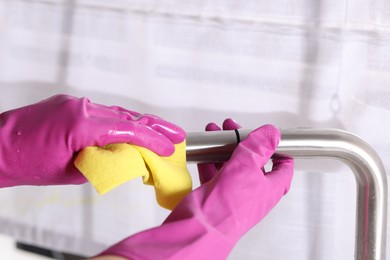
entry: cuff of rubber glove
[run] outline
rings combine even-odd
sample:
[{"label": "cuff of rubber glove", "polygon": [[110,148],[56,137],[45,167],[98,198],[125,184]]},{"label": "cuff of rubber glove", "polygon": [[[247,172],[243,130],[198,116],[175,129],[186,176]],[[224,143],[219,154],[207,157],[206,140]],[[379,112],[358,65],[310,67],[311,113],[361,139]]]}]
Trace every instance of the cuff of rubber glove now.
[{"label": "cuff of rubber glove", "polygon": [[175,222],[167,223],[155,228],[138,233],[126,239],[115,245],[98,255],[99,256],[110,255],[121,256],[130,259],[176,259],[180,260],[185,259],[189,260],[206,259],[226,259],[234,247],[237,241],[233,243],[214,228],[207,225],[200,220],[194,221],[194,219],[186,219]]},{"label": "cuff of rubber glove", "polygon": [[7,139],[6,138],[4,135],[4,129],[2,129],[2,122],[3,124],[1,117],[2,114],[0,114],[0,188],[8,187],[14,185],[10,185],[8,176],[7,175],[6,166],[5,168],[6,162],[7,150],[5,146],[7,146],[5,144]]}]

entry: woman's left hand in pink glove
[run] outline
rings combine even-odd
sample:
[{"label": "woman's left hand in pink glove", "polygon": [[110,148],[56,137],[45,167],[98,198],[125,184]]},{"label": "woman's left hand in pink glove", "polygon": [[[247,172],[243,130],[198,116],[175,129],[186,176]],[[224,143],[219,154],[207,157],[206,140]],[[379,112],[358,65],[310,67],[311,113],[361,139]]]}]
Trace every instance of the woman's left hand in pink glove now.
[{"label": "woman's left hand in pink glove", "polygon": [[46,185],[79,184],[86,182],[84,176],[75,168],[73,161],[75,154],[86,146],[103,146],[110,143],[129,143],[145,147],[162,156],[170,156],[174,151],[174,144],[182,142],[185,138],[185,132],[181,128],[158,117],[152,115],[139,113],[115,106],[107,106],[91,103],[87,98],[78,98],[67,95],[57,95],[35,104],[9,111],[0,114],[0,187],[7,187],[21,185]]},{"label": "woman's left hand in pink glove", "polygon": [[[192,259],[226,259],[240,238],[265,217],[288,191],[292,182],[294,164],[293,159],[279,155],[272,158],[272,169],[266,172],[264,167],[276,150],[281,136],[279,129],[271,125],[265,125],[251,132],[235,149],[230,160],[222,164],[199,164],[199,171],[202,185],[187,195],[176,207],[167,218],[162,225],[141,232],[124,239],[101,253],[95,260],[122,259]],[[236,129],[240,126],[229,118],[223,125],[223,130]],[[207,126],[206,130],[211,131],[221,130],[217,125],[212,123]]]}]

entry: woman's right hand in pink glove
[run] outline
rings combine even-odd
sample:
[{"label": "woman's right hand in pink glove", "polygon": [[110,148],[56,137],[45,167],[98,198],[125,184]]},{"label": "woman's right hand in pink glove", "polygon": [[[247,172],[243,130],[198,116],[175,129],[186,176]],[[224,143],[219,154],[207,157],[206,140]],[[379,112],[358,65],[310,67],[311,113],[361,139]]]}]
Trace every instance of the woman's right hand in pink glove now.
[{"label": "woman's right hand in pink glove", "polygon": [[182,142],[185,138],[185,133],[183,129],[158,117],[147,114],[142,114],[116,106],[106,106],[92,103],[86,98],[78,98],[67,95],[56,95],[41,102],[5,112],[0,115],[0,187],[7,187],[19,185],[43,185],[66,184],[80,184],[86,182],[86,178],[73,166],[73,160],[76,153],[87,146],[103,146],[110,143],[129,143],[145,147],[163,156],[170,156],[174,151],[174,144]]},{"label": "woman's right hand in pink glove", "polygon": [[[280,139],[280,131],[272,125],[265,125],[251,132],[248,137],[239,144],[233,153],[231,159],[222,165],[204,164],[200,166],[202,185],[184,198],[172,212],[161,226],[141,232],[123,240],[102,253],[101,256],[121,256],[128,259],[225,259],[242,236],[263,219],[289,190],[293,174],[293,159],[284,157],[276,157],[272,158],[273,166],[271,172],[265,172],[264,167],[276,150]],[[239,126],[231,120],[226,120],[224,129],[233,129]],[[214,124],[210,124],[207,129],[212,130],[220,129]]]}]

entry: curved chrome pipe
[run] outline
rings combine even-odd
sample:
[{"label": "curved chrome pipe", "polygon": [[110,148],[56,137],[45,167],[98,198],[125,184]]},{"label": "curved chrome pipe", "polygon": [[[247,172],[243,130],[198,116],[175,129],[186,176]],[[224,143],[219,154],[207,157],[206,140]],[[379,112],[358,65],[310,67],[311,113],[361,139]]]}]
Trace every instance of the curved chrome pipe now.
[{"label": "curved chrome pipe", "polygon": [[[320,129],[298,128],[296,129],[282,129],[282,138],[276,153],[296,158],[306,158],[310,159],[321,158],[332,158],[340,160],[347,164],[352,170],[356,178],[357,190],[356,235],[355,244],[355,260],[386,260],[387,188],[386,174],[381,159],[371,146],[357,136],[345,131],[333,129]],[[237,143],[236,131],[219,131],[217,132],[187,133],[187,162],[212,162],[228,160]],[[249,134],[250,130],[239,130],[239,136],[241,140]]]}]

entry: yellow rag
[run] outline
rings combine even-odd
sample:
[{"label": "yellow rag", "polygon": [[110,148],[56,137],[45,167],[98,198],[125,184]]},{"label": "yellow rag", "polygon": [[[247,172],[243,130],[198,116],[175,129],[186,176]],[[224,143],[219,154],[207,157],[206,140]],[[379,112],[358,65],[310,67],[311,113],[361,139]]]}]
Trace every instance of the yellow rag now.
[{"label": "yellow rag", "polygon": [[155,190],[157,202],[163,207],[172,210],[184,197],[188,193],[192,190],[192,181],[186,165],[186,158],[185,141],[176,145],[174,154],[168,157],[162,157],[145,148],[134,145],[126,144],[110,144],[103,147],[91,146],[85,148],[79,152],[74,162],[75,165],[95,188],[99,194],[103,194],[123,183],[138,177],[142,176],[144,184],[153,185]]}]

